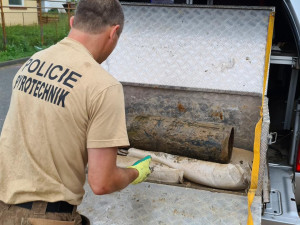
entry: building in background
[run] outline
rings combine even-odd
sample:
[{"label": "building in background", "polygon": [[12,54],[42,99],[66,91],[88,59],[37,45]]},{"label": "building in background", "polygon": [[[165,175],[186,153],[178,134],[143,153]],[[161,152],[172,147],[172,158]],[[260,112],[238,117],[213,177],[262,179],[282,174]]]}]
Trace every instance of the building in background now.
[{"label": "building in background", "polygon": [[65,0],[61,1],[57,0],[49,0],[47,1],[42,1],[42,4],[43,12],[46,12],[54,10],[60,13],[64,13],[66,12],[64,8],[63,9],[63,4],[67,2]]},{"label": "building in background", "polygon": [[37,5],[37,1],[33,0],[3,0],[3,9],[5,17],[5,24],[6,26],[19,25],[28,25],[37,24],[38,22]]}]

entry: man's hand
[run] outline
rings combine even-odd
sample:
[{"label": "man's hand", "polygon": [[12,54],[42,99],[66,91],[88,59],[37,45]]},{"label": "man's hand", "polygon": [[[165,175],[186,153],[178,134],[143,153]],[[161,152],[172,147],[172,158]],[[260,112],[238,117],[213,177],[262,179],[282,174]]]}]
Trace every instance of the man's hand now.
[{"label": "man's hand", "polygon": [[149,155],[144,158],[140,160],[139,160],[132,165],[127,168],[133,168],[137,170],[138,170],[139,174],[137,178],[131,183],[133,184],[137,184],[142,182],[150,175],[151,171],[149,167],[150,163],[152,159],[150,155]]}]

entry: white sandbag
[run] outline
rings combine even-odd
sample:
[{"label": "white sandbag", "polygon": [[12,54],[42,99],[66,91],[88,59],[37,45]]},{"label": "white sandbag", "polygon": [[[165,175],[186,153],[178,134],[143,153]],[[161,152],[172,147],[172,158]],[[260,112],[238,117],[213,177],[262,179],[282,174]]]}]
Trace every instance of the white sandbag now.
[{"label": "white sandbag", "polygon": [[[183,183],[183,174],[184,172],[182,170],[178,169],[171,168],[160,163],[153,161],[150,163],[150,167],[152,170],[152,172],[147,179],[147,181],[164,182],[164,183],[173,184]],[[125,168],[135,163],[139,158],[132,157],[126,156],[122,156],[118,155],[117,158],[117,166],[123,168]]]},{"label": "white sandbag", "polygon": [[179,169],[184,171],[184,177],[189,180],[196,183],[212,187],[217,188],[232,190],[241,190],[247,188],[249,183],[249,176],[248,172],[238,164],[222,164],[193,159],[190,158],[172,155],[166,153],[146,151],[130,148],[128,151],[128,156],[142,158],[151,154],[152,160],[166,165],[172,168]]},{"label": "white sandbag", "polygon": [[232,156],[230,162],[232,164],[236,165],[240,165],[241,167],[244,171],[244,176],[249,182],[250,184],[251,176],[251,170],[253,162],[253,152],[247,150],[234,147],[233,146]]}]

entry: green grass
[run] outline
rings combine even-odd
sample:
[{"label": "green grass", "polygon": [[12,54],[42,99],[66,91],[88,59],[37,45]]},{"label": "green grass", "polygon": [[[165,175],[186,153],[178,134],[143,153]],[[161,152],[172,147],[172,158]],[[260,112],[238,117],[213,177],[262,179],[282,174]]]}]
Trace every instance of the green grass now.
[{"label": "green grass", "polygon": [[69,31],[68,18],[67,14],[48,14],[48,16],[53,17],[57,16],[59,18],[58,22],[49,23],[43,25],[43,31],[44,42],[42,46],[41,39],[41,29],[39,25],[23,26],[22,25],[6,27],[7,41],[6,50],[4,50],[3,41],[3,32],[0,33],[0,62],[31,56],[34,53],[49,46],[54,44],[65,37],[66,37]]}]

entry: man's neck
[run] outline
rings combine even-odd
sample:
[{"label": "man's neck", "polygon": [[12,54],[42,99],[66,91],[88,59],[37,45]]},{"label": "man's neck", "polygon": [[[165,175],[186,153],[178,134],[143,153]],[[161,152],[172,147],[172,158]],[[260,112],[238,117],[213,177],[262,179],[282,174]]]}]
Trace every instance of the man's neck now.
[{"label": "man's neck", "polygon": [[100,63],[102,63],[98,60],[101,59],[101,54],[102,50],[104,47],[105,42],[100,40],[105,39],[104,34],[89,34],[76,29],[72,28],[69,34],[68,33],[68,37],[79,42],[80,43],[85,47],[86,47],[88,51],[92,54],[93,58]]}]

